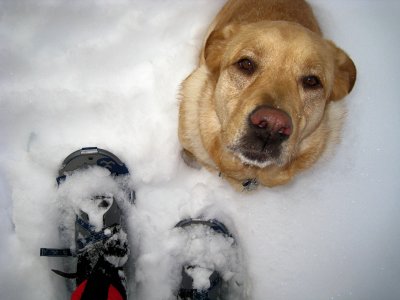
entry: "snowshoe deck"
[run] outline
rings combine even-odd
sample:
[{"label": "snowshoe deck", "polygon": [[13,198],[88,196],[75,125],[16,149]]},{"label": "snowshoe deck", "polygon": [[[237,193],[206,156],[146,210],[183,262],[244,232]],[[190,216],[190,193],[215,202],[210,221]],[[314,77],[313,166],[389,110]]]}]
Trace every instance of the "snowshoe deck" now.
[{"label": "snowshoe deck", "polygon": [[[179,300],[216,300],[221,299],[222,287],[223,281],[220,274],[217,270],[205,268],[197,265],[186,265],[182,267],[182,279],[177,298]],[[175,228],[185,228],[189,229],[193,226],[205,226],[210,228],[216,233],[228,238],[233,238],[233,237],[224,224],[215,219],[204,220],[204,219],[199,218],[197,219],[185,219],[176,224]],[[208,284],[207,288],[197,288],[195,282],[195,278],[199,275],[208,278]]]},{"label": "snowshoe deck", "polygon": [[[59,257],[66,257],[70,256],[77,257],[77,265],[75,273],[67,273],[60,271],[52,270],[57,274],[67,278],[76,280],[76,286],[78,286],[86,280],[94,276],[98,273],[107,274],[108,281],[113,282],[113,286],[119,286],[126,281],[123,268],[128,258],[129,250],[127,236],[122,227],[122,212],[114,196],[110,194],[99,194],[92,197],[86,201],[91,201],[90,205],[96,208],[96,212],[103,219],[100,228],[92,223],[93,211],[89,212],[82,209],[76,214],[75,229],[75,245],[65,249],[41,248],[40,253],[41,256]],[[72,176],[75,171],[85,169],[92,166],[98,166],[109,170],[112,177],[118,177],[124,175],[129,175],[128,167],[115,155],[105,150],[94,147],[83,148],[70,154],[63,162],[57,178],[57,182],[60,187],[68,176]],[[133,191],[129,190],[127,199],[132,203],[135,196]],[[126,296],[125,287],[120,292]]]}]

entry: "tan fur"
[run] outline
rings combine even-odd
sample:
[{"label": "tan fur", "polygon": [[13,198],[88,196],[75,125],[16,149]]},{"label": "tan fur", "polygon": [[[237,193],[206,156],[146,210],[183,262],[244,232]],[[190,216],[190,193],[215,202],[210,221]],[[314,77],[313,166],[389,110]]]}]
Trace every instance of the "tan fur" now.
[{"label": "tan fur", "polygon": [[[304,0],[231,0],[225,5],[216,17],[209,30],[200,56],[199,67],[182,83],[179,123],[179,136],[186,158],[190,157],[210,169],[218,172],[238,189],[242,189],[242,183],[249,179],[256,179],[260,184],[272,187],[289,182],[296,173],[313,165],[337,136],[344,110],[338,101],[350,92],[355,82],[356,70],[352,61],[345,52],[338,48],[330,41],[323,39],[320,29],[311,9]],[[293,131],[289,139],[282,144],[282,150],[278,159],[272,159],[262,164],[246,161],[236,149],[238,142],[245,132],[249,114],[259,105],[266,105],[285,111],[292,119]],[[244,57],[248,57],[257,63],[257,71],[250,76],[246,76],[237,69],[237,61]],[[306,89],[299,83],[303,77],[316,74],[321,80],[323,88],[315,90]]]}]

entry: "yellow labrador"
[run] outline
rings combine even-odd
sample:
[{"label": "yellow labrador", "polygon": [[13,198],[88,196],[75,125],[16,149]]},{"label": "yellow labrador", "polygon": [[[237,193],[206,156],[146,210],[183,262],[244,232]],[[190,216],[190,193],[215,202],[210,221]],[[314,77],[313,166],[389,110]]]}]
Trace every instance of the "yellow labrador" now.
[{"label": "yellow labrador", "polygon": [[196,161],[210,169],[218,172],[237,188],[251,189],[259,183],[270,187],[287,183],[300,171],[313,165],[322,154],[338,137],[345,108],[338,101],[347,95],[352,89],[356,79],[356,67],[347,54],[332,42],[324,39],[318,24],[309,5],[304,0],[229,0],[216,17],[208,31],[200,57],[199,67],[182,83],[179,123],[179,138],[182,145],[185,161],[192,163]]}]

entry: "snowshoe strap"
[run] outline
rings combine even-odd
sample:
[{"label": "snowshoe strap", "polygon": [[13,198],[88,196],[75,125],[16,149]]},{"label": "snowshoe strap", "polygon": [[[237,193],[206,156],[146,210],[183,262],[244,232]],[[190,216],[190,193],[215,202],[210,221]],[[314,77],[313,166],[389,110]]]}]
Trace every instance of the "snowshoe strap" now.
[{"label": "snowshoe strap", "polygon": [[77,256],[69,249],[63,249],[45,248],[41,248],[40,251],[40,256],[59,257],[66,257]]},{"label": "snowshoe strap", "polygon": [[[90,234],[88,237],[77,240],[77,249],[81,250],[90,244],[93,244],[99,241],[104,240],[109,238],[119,230],[120,225],[113,226],[106,228],[99,232],[91,231],[94,227],[89,224],[81,219],[77,219],[77,223],[87,230]],[[76,253],[72,252],[69,248],[62,249],[50,248],[40,248],[40,256],[53,257],[76,257]]]},{"label": "snowshoe strap", "polygon": [[94,231],[95,227],[91,225],[84,220],[78,217],[77,216],[76,223],[78,224],[89,233],[89,235],[76,241],[76,245],[78,250],[78,253],[82,250],[87,246],[95,243],[109,238],[120,230],[121,226],[118,224],[105,228],[102,230],[98,232]]},{"label": "snowshoe strap", "polygon": [[76,223],[77,223],[83,228],[89,232],[91,233],[95,233],[95,227],[87,222],[81,218],[80,219],[77,215],[76,219]]},{"label": "snowshoe strap", "polygon": [[74,279],[78,277],[78,274],[76,273],[68,273],[53,269],[52,270],[53,272],[58,275],[68,279]]}]

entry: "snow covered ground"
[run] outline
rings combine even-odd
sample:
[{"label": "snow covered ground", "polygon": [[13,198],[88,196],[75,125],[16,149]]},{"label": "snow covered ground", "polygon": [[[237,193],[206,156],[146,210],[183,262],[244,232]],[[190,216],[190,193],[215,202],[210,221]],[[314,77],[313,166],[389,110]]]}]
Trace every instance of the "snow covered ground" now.
[{"label": "snow covered ground", "polygon": [[219,218],[227,224],[242,248],[251,285],[252,299],[297,300],[344,299],[359,300],[400,300],[400,149],[399,52],[400,2],[387,0],[310,0],[327,36],[348,52],[358,67],[358,78],[355,88],[347,100],[349,110],[342,141],[333,155],[299,176],[292,184],[274,189],[264,188],[250,195],[235,193],[227,183],[204,170],[189,169],[180,159],[177,135],[178,84],[194,69],[204,31],[224,1],[220,0],[139,0],[41,1],[1,0],[0,8],[0,299],[68,299],[63,279],[51,273],[49,268],[62,267],[60,260],[38,257],[40,246],[59,246],[57,227],[58,220],[55,179],[60,162],[71,152],[84,146],[96,146],[110,150],[126,162],[132,172],[137,195],[136,205],[130,212],[130,239],[133,246],[133,258],[128,262],[137,275],[130,280],[131,299],[170,299],[176,278],[167,272],[172,260],[166,259],[174,245],[168,244],[172,227],[182,218],[204,215]]}]

